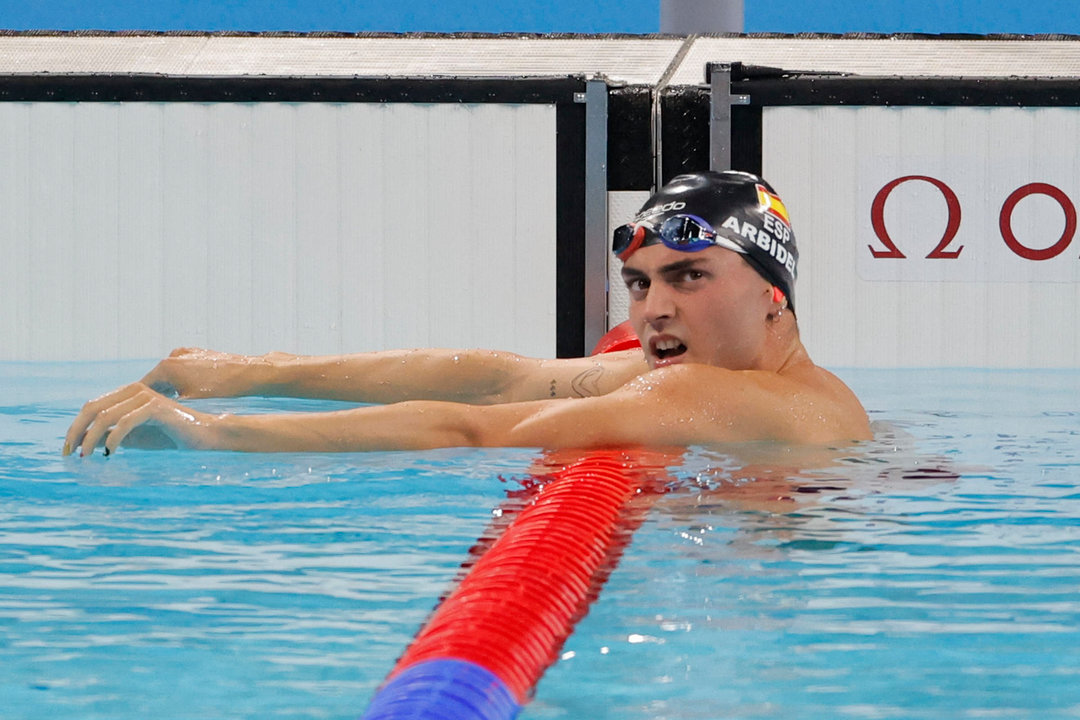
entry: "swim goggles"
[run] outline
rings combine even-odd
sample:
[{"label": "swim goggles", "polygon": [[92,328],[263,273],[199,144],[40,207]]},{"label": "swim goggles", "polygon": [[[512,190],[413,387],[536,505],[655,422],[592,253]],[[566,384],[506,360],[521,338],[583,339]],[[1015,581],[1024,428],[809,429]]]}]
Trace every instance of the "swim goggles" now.
[{"label": "swim goggles", "polygon": [[698,252],[714,244],[745,255],[745,249],[717,233],[708,222],[697,216],[689,214],[680,214],[669,217],[662,222],[658,228],[646,221],[631,223],[616,228],[613,234],[613,242],[612,251],[619,259],[624,261],[638,249],[643,246],[655,244],[655,240],[648,242],[657,236],[663,244],[672,249],[688,252]]}]

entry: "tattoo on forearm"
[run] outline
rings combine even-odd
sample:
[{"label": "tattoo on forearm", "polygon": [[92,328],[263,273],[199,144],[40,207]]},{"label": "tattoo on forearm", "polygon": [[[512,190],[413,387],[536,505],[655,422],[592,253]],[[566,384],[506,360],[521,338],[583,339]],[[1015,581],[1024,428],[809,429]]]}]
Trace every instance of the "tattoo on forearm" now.
[{"label": "tattoo on forearm", "polygon": [[571,382],[571,387],[574,394],[579,397],[595,396],[600,394],[599,383],[601,377],[604,371],[602,367],[594,366],[575,377]]}]

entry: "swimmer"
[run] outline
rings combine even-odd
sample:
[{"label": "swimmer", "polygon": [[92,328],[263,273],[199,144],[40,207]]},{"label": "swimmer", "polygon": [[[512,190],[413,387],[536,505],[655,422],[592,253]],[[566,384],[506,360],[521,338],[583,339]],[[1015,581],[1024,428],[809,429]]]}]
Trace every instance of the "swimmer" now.
[{"label": "swimmer", "polygon": [[[786,209],[770,185],[755,175],[732,171],[680,175],[652,196],[630,223],[615,229],[613,251],[623,262],[622,276],[630,293],[630,321],[642,347],[587,358],[533,359],[496,351],[415,350],[318,357],[273,353],[257,357],[188,349],[176,350],[141,380],[86,403],[67,433],[63,452],[89,455],[102,444],[107,455],[122,445],[251,451],[348,451],[422,449],[459,446],[511,446],[555,449],[640,446],[679,447],[750,441],[835,445],[871,438],[868,417],[856,396],[841,380],[813,363],[800,339],[794,304],[798,252]],[[184,398],[254,395],[336,399],[375,405],[322,413],[244,415],[204,413],[188,408],[158,390]]]}]

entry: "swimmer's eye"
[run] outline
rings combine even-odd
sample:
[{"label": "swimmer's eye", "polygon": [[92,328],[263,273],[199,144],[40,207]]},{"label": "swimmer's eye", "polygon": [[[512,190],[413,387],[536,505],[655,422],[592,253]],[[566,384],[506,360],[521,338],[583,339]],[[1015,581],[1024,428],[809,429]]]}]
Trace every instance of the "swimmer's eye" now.
[{"label": "swimmer's eye", "polygon": [[649,282],[643,278],[634,278],[626,281],[626,286],[631,295],[637,296],[638,295],[643,295],[649,289]]},{"label": "swimmer's eye", "polygon": [[682,269],[672,274],[668,281],[674,285],[684,285],[694,283],[706,278],[707,273],[703,271],[695,269]]}]

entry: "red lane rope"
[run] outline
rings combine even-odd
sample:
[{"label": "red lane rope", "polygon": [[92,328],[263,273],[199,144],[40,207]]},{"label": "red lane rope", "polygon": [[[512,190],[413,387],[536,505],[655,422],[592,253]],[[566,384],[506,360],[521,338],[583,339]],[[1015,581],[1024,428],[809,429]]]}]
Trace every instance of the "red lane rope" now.
[{"label": "red lane rope", "polygon": [[[522,704],[544,671],[555,659],[563,643],[596,594],[633,529],[625,524],[627,503],[641,490],[649,474],[637,469],[630,453],[597,451],[555,473],[552,480],[539,488],[533,503],[525,507],[436,610],[389,675],[388,681],[415,664],[436,659],[454,659],[474,663],[494,673]],[[636,526],[644,516],[643,510],[631,525]]]}]

